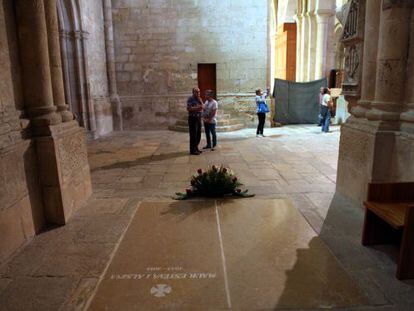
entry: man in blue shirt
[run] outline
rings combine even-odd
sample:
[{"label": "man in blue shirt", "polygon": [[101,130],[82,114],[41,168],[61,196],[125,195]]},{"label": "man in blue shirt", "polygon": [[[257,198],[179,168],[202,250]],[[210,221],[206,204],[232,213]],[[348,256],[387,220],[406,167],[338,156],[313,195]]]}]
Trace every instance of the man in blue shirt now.
[{"label": "man in blue shirt", "polygon": [[188,120],[190,140],[190,154],[194,155],[198,155],[202,152],[198,148],[201,138],[201,117],[203,108],[203,104],[202,100],[200,96],[200,88],[194,88],[192,96],[188,98],[187,102]]}]

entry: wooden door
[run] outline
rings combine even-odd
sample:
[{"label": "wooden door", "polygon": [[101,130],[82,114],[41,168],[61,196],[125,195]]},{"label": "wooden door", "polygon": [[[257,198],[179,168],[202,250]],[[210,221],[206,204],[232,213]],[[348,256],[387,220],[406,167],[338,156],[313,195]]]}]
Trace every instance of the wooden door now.
[{"label": "wooden door", "polygon": [[208,90],[213,90],[215,95],[214,96],[215,100],[216,98],[216,64],[198,64],[198,86],[201,92],[201,96],[204,102],[205,100],[205,91]]}]

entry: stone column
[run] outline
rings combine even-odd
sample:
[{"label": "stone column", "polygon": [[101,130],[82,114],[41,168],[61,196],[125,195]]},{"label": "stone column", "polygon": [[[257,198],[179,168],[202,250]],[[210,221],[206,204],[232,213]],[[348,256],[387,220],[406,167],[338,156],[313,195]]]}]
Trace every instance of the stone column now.
[{"label": "stone column", "polygon": [[319,61],[316,57],[316,42],[318,33],[317,32],[315,11],[312,11],[308,13],[309,22],[308,27],[309,34],[307,39],[308,43],[308,55],[307,53],[308,60],[307,77],[307,81],[311,81],[315,80],[315,66],[318,62]]},{"label": "stone column", "polygon": [[18,0],[16,3],[16,11],[18,26],[19,51],[22,74],[22,86],[24,97],[25,112],[30,119],[33,126],[33,133],[36,135],[41,135],[44,127],[62,122],[62,117],[55,112],[56,108],[53,103],[53,96],[50,67],[49,58],[47,32],[44,3],[43,0],[32,1],[24,0]]},{"label": "stone column", "polygon": [[73,120],[73,114],[68,110],[68,106],[66,104],[62,69],[62,65],[58,24],[56,0],[44,0],[45,8],[47,30],[48,32],[48,42],[50,62],[50,68],[52,81],[53,97],[54,103],[62,117],[62,121],[65,122]]},{"label": "stone column", "polygon": [[[54,95],[51,72],[55,81],[55,67],[51,71],[49,56],[48,36],[46,21],[46,15],[50,14],[45,12],[45,0],[16,0],[16,11],[19,35],[19,51],[23,80],[23,86],[25,110],[31,121],[35,147],[37,164],[45,218],[48,223],[65,224],[75,210],[85,204],[92,192],[84,129],[80,128],[75,120],[62,123],[62,115],[55,112],[57,108],[53,103]],[[62,98],[63,87],[58,84],[57,92],[57,98]],[[53,49],[52,62],[56,60],[55,49]],[[52,47],[56,44],[52,42]]]},{"label": "stone column", "polygon": [[97,128],[94,107],[91,98],[89,86],[90,85],[88,75],[89,73],[87,57],[88,54],[86,41],[90,33],[83,31],[75,31],[71,33],[72,40],[73,39],[76,58],[75,59],[75,64],[77,72],[77,76],[80,94],[80,98],[81,104],[80,110],[82,125],[83,126],[88,129],[90,134],[95,138],[97,138],[96,133]]},{"label": "stone column", "polygon": [[333,14],[333,12],[329,10],[318,10],[316,16],[317,29],[316,50],[316,54],[315,61],[316,59],[315,70],[315,79],[320,79],[325,77],[327,70],[326,66],[327,60],[328,38],[328,29],[330,20]]},{"label": "stone column", "polygon": [[[70,101],[72,97],[69,70],[69,61],[67,56],[66,58],[64,51],[68,51],[69,50],[69,46],[68,41],[71,39],[70,34],[67,30],[61,29],[59,34],[60,40],[61,51],[61,55],[63,55],[62,60],[62,65],[64,80],[63,78],[65,96],[66,100]],[[74,111],[71,111],[74,116],[75,119],[76,117]]]},{"label": "stone column", "polygon": [[406,89],[405,106],[404,113],[401,114],[401,122],[402,120],[401,129],[402,131],[407,132],[414,134],[414,9],[411,9],[410,41],[409,50],[409,56],[407,66],[407,74]]},{"label": "stone column", "polygon": [[303,18],[301,14],[297,14],[295,18],[297,25],[297,45],[296,49],[297,51],[296,56],[297,54],[296,63],[296,81],[301,81],[302,63],[303,62],[302,55],[302,45],[301,43],[303,39],[302,34],[302,26],[303,28],[302,22]]},{"label": "stone column", "polygon": [[111,0],[103,0],[104,24],[105,35],[106,55],[107,72],[108,80],[109,94],[112,107],[113,111],[113,122],[115,130],[123,130],[122,109],[121,103],[118,94],[116,81],[115,60],[113,30],[112,11],[112,7]]},{"label": "stone column", "polygon": [[365,28],[364,53],[363,51],[364,58],[363,65],[361,93],[361,98],[356,106],[352,110],[352,114],[357,118],[365,118],[367,110],[369,110],[372,102],[375,97],[376,76],[377,66],[377,60],[378,46],[377,42],[379,37],[380,13],[381,7],[381,1],[375,0],[366,0]]},{"label": "stone column", "polygon": [[367,111],[366,115],[369,120],[379,121],[380,129],[399,130],[399,125],[400,115],[404,98],[407,60],[407,47],[409,38],[411,10],[400,4],[392,4],[387,0],[383,0],[383,5],[380,17],[380,31],[378,47],[375,98],[372,104],[372,109]]},{"label": "stone column", "polygon": [[309,12],[308,14],[307,12],[303,14],[302,36],[301,48],[302,50],[302,65],[301,82],[307,82],[309,77],[308,73],[309,73],[308,67],[309,61],[309,37],[310,23]]}]

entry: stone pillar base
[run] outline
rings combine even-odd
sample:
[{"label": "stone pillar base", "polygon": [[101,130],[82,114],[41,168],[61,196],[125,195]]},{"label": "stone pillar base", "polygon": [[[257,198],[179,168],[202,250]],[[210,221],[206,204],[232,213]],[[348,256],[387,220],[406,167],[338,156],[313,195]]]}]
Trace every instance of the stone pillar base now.
[{"label": "stone pillar base", "polygon": [[393,152],[396,144],[396,132],[380,130],[381,124],[378,122],[370,122],[366,120],[358,120],[354,119],[342,126],[341,132],[337,178],[337,191],[357,202],[361,202],[366,199],[367,191],[367,186],[369,182],[387,182],[393,180],[393,166],[395,165]]},{"label": "stone pillar base", "polygon": [[47,222],[61,225],[66,223],[72,214],[87,201],[92,192],[90,173],[87,154],[84,129],[78,126],[76,120],[55,125],[49,126],[50,135],[35,138],[39,169],[40,180],[43,196],[45,217]]},{"label": "stone pillar base", "polygon": [[122,105],[120,99],[118,95],[114,95],[116,96],[111,96],[110,99],[111,104],[113,113],[113,129],[117,131],[122,131],[123,129],[122,110]]}]

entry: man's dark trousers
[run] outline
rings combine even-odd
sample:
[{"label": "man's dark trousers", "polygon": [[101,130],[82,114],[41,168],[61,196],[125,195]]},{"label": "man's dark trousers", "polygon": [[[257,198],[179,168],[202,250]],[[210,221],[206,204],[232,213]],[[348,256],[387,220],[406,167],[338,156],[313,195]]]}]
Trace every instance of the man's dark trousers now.
[{"label": "man's dark trousers", "polygon": [[200,117],[193,116],[189,116],[188,119],[189,130],[190,140],[190,153],[194,153],[198,151],[198,146],[200,142],[201,138],[201,126],[202,126]]}]

